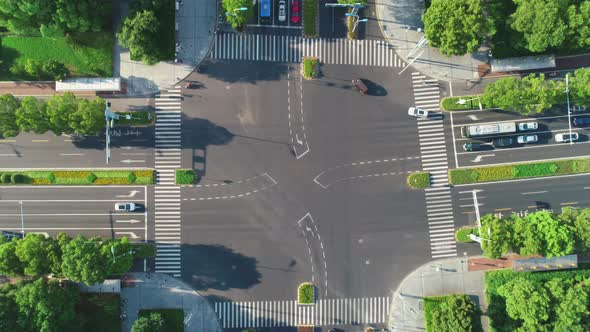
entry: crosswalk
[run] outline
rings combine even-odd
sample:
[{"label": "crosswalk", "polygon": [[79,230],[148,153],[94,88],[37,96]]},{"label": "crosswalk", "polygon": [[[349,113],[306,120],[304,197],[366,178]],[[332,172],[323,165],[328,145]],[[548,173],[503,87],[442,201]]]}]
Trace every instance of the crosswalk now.
[{"label": "crosswalk", "polygon": [[443,120],[443,116],[440,112],[440,92],[438,81],[434,79],[430,79],[418,72],[413,72],[411,76],[414,95],[414,102],[417,107],[430,111],[431,115],[427,118],[418,118],[418,131],[422,165],[422,169],[429,172],[431,176],[431,188],[425,189],[427,215],[431,248],[431,253],[433,258],[449,257],[457,255],[456,243],[454,235],[454,225],[453,208],[451,192],[448,186],[448,161]]},{"label": "crosswalk", "polygon": [[357,65],[388,67],[403,67],[404,63],[397,55],[393,47],[383,40],[357,40],[322,38],[307,39],[300,36],[292,36],[249,34],[220,33],[216,35],[215,44],[211,52],[211,58],[225,60],[240,60],[282,62],[301,62],[302,57],[309,56],[318,57],[323,64],[334,64]]},{"label": "crosswalk", "polygon": [[274,301],[228,302],[216,302],[214,308],[223,328],[254,328],[277,327],[291,327],[301,325],[308,325],[321,326],[325,325],[372,324],[378,324],[385,323],[389,312],[391,297],[370,297],[363,298],[320,299],[313,305],[298,305],[296,300]]},{"label": "crosswalk", "polygon": [[155,206],[154,210],[155,218],[155,240],[157,251],[155,261],[155,272],[168,273],[176,277],[180,276],[181,210],[181,194],[180,187],[175,185],[175,169],[181,168],[181,91],[179,86],[159,94],[155,100],[156,115],[155,160],[155,166],[157,174],[157,180],[155,190]]}]

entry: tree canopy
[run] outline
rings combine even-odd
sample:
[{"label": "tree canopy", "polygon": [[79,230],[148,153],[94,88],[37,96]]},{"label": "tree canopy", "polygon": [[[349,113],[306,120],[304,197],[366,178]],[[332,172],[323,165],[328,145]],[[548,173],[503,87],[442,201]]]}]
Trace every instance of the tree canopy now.
[{"label": "tree canopy", "polygon": [[442,303],[432,311],[432,324],[437,332],[467,332],[474,331],[477,323],[476,320],[479,319],[479,310],[471,298],[467,295],[453,295],[445,297],[445,301]]},{"label": "tree canopy", "polygon": [[131,332],[158,332],[163,331],[164,325],[165,327],[165,322],[161,314],[157,313],[151,313],[145,317],[140,317],[132,324]]},{"label": "tree canopy", "polygon": [[[222,5],[225,12],[225,19],[231,24],[234,29],[238,30],[242,30],[243,26],[246,24],[253,14],[253,8],[252,1],[246,0],[223,0]],[[243,7],[248,9],[245,11],[237,10]]]},{"label": "tree canopy", "polygon": [[489,31],[490,25],[484,16],[481,0],[433,0],[430,6],[423,17],[426,38],[431,46],[439,47],[441,53],[448,56],[457,55],[462,55],[476,51],[483,40]]},{"label": "tree canopy", "polygon": [[153,11],[144,10],[136,13],[132,16],[126,18],[123,23],[120,30],[117,34],[120,44],[129,49],[132,60],[139,60],[149,64],[154,64],[158,62],[158,52],[157,41],[159,37],[158,33],[160,24]]}]

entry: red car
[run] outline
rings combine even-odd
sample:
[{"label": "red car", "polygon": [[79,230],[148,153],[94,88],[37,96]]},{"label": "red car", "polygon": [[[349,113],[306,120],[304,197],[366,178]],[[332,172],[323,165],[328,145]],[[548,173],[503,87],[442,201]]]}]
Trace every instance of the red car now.
[{"label": "red car", "polygon": [[294,1],[292,2],[291,15],[291,21],[294,23],[298,23],[300,20],[300,5],[298,1]]}]

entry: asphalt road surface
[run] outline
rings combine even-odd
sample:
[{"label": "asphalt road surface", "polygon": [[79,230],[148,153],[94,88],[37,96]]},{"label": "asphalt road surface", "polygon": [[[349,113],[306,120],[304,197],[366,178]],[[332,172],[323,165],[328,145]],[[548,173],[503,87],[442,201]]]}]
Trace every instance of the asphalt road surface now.
[{"label": "asphalt road surface", "polygon": [[[203,88],[186,94],[183,104],[183,167],[194,167],[203,178],[197,186],[183,188],[182,217],[182,277],[200,291],[222,300],[293,300],[298,284],[304,281],[313,281],[322,297],[351,297],[382,296],[396,287],[406,273],[430,258],[423,192],[409,190],[405,184],[407,173],[420,169],[416,120],[407,116],[407,108],[412,102],[410,73],[400,75],[390,69],[323,65],[321,79],[302,82],[296,66],[249,62],[208,64],[204,73],[192,75],[189,79],[204,84]],[[349,81],[354,78],[362,78],[371,92],[367,95],[361,95]]]}]

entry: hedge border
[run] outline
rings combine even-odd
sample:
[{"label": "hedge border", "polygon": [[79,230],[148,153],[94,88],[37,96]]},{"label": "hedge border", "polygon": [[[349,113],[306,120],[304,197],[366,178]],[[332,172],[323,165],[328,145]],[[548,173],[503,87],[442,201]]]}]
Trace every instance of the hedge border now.
[{"label": "hedge border", "polygon": [[303,77],[307,80],[311,80],[315,79],[319,77],[319,58],[315,57],[307,57],[307,56],[302,59],[301,69],[301,73]]},{"label": "hedge border", "polygon": [[[303,16],[302,14],[303,36],[306,38],[315,38],[318,36],[319,16],[319,1],[315,0],[307,0],[303,2]],[[312,21],[313,23],[308,22]]]},{"label": "hedge border", "polygon": [[177,169],[175,172],[175,183],[178,185],[191,185],[197,182],[198,178],[198,175],[191,169]]},{"label": "hedge border", "polygon": [[545,160],[533,162],[526,162],[492,166],[471,167],[448,170],[449,183],[453,185],[480,183],[509,180],[546,177],[577,174],[590,173],[590,158],[571,158],[573,159],[551,160]]},{"label": "hedge border", "polygon": [[[444,97],[441,101],[440,106],[443,111],[451,111],[474,110],[479,110],[479,106],[478,97],[482,103],[482,107],[485,111],[485,109],[491,109],[495,107],[492,105],[488,105],[484,103],[482,99],[484,95],[465,95],[461,96]],[[463,105],[457,104],[458,99],[465,99],[468,101]]]},{"label": "hedge border", "polygon": [[407,182],[408,186],[414,189],[418,189],[429,188],[431,185],[431,180],[430,173],[428,172],[415,172],[410,174],[407,178]]},{"label": "hedge border", "polygon": [[155,169],[80,169],[42,169],[38,170],[0,170],[0,180],[4,174],[10,175],[11,179],[16,175],[22,175],[22,180],[17,183],[13,182],[0,182],[0,185],[151,185],[155,184],[156,178]]},{"label": "hedge border", "polygon": [[[315,302],[315,288],[313,284],[308,282],[303,282],[305,283],[300,284],[298,288],[297,295],[298,304],[309,305],[314,304]],[[311,299],[309,299],[310,294],[307,293],[311,292]]]}]

